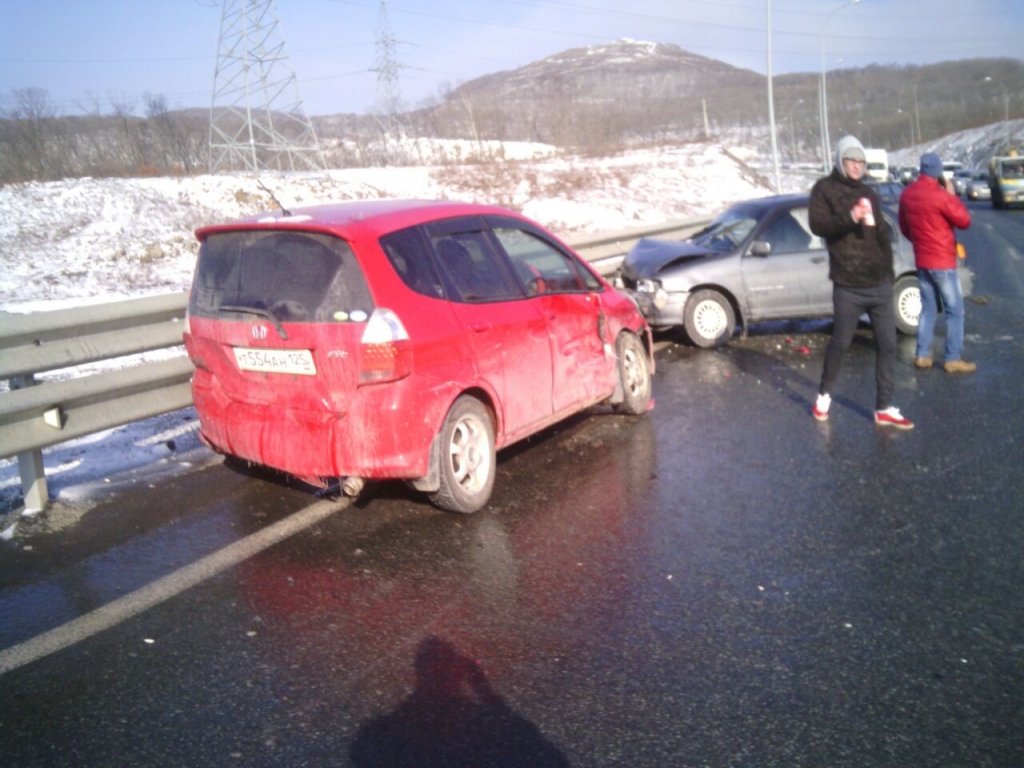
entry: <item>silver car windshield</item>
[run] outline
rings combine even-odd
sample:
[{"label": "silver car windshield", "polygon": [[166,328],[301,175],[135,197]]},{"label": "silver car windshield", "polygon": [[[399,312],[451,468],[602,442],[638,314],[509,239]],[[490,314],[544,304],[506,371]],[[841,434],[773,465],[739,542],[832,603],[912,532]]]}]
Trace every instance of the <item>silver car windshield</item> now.
[{"label": "silver car windshield", "polygon": [[703,230],[699,232],[691,238],[692,243],[722,251],[732,251],[745,241],[757,224],[759,220],[752,211],[746,208],[731,208],[715,219]]}]

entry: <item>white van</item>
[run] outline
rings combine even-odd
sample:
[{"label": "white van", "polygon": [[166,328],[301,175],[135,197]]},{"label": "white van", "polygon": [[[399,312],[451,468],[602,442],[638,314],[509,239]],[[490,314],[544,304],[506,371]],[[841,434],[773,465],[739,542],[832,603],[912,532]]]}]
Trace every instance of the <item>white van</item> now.
[{"label": "white van", "polygon": [[865,148],[866,170],[867,177],[883,182],[890,180],[890,176],[887,153],[886,149],[870,148]]},{"label": "white van", "polygon": [[948,179],[952,179],[957,171],[963,168],[962,163],[954,161],[943,161],[943,176]]}]

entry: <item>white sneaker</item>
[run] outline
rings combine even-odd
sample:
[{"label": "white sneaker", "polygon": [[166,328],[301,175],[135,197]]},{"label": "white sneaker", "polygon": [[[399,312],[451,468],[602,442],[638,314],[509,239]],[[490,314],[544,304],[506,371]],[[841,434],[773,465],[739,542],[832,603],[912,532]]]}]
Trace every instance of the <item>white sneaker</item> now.
[{"label": "white sneaker", "polygon": [[816,401],[815,405],[812,410],[812,413],[815,419],[819,421],[826,421],[828,418],[828,413],[831,402],[831,398],[829,394],[819,394]]},{"label": "white sneaker", "polygon": [[914,425],[912,421],[903,416],[898,409],[894,407],[889,408],[881,411],[876,411],[874,417],[875,423],[880,426],[888,426],[905,430],[913,429]]}]

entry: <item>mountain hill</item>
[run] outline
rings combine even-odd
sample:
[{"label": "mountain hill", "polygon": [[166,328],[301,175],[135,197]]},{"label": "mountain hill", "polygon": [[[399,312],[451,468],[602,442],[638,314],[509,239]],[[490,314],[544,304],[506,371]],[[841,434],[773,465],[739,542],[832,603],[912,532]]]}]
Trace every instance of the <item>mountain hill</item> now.
[{"label": "mountain hill", "polygon": [[[609,44],[575,48],[516,69],[487,75],[462,83],[428,104],[401,116],[413,135],[542,142],[588,150],[662,140],[699,139],[706,134],[767,137],[767,93],[765,76],[691,53],[673,45],[623,39]],[[952,132],[1024,115],[1024,62],[1014,59],[976,59],[921,66],[873,65],[865,68],[832,70],[828,74],[829,125],[834,139],[843,132],[860,134],[866,144],[895,148],[915,144]],[[799,73],[775,77],[775,112],[784,156],[814,160],[820,152],[820,121],[818,115],[819,73]],[[343,122],[348,135],[374,129],[376,120],[338,117],[320,119],[325,136],[338,135],[333,128]]]},{"label": "mountain hill", "polygon": [[[572,49],[516,69],[494,73],[458,84],[413,110],[398,115],[348,114],[311,117],[329,167],[434,163],[479,158],[507,159],[508,141],[595,154],[632,146],[712,140],[744,144],[766,154],[770,150],[766,77],[668,44],[623,40],[608,44]],[[23,89],[0,114],[0,183],[82,176],[102,177],[200,173],[206,169],[210,119],[206,110],[169,110],[162,95],[148,99],[144,118],[122,110],[109,115],[61,116],[40,89]],[[963,60],[924,66],[877,65],[828,72],[829,125],[833,142],[844,133],[854,133],[868,145],[895,149],[921,145],[956,132],[1024,116],[1024,61],[1004,58]],[[819,72],[776,76],[774,83],[776,124],[783,161],[820,161]],[[403,124],[406,142],[393,135],[382,141],[382,122]],[[1009,130],[998,152],[1021,140]],[[437,147],[451,146],[450,154],[438,154]]]}]

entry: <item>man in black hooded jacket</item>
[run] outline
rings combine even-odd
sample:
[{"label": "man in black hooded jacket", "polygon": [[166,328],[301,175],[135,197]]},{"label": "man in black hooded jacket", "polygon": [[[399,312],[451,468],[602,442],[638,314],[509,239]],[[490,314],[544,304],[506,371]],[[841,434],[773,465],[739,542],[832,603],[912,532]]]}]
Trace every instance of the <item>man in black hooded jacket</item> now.
[{"label": "man in black hooded jacket", "polygon": [[912,430],[914,424],[904,417],[892,404],[897,346],[893,289],[894,276],[892,247],[886,227],[882,223],[879,198],[874,190],[863,183],[866,161],[863,145],[855,138],[847,135],[838,142],[835,155],[835,165],[830,175],[816,181],[810,196],[809,216],[811,231],[826,240],[829,254],[829,276],[833,284],[834,322],[832,335],[826,351],[823,372],[817,399],[812,412],[817,421],[828,420],[832,392],[841,371],[844,355],[852,343],[860,317],[867,312],[873,329],[876,349],[876,404],[874,418],[876,425]]}]

